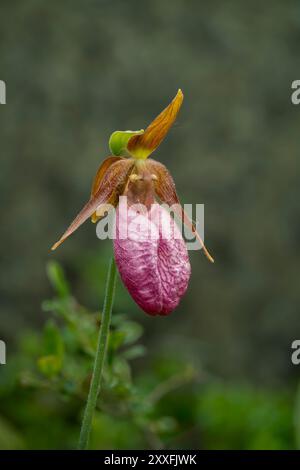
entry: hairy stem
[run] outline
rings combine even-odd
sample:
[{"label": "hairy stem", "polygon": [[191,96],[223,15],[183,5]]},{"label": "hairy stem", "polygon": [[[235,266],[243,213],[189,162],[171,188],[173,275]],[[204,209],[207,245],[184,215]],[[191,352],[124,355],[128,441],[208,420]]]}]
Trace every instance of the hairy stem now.
[{"label": "hairy stem", "polygon": [[114,259],[112,257],[109,267],[107,278],[104,304],[102,314],[97,347],[94,364],[92,377],[85,410],[82,423],[78,447],[79,450],[87,449],[89,440],[94,412],[96,407],[97,401],[101,386],[104,365],[105,361],[110,324],[115,291],[116,275],[116,267]]}]

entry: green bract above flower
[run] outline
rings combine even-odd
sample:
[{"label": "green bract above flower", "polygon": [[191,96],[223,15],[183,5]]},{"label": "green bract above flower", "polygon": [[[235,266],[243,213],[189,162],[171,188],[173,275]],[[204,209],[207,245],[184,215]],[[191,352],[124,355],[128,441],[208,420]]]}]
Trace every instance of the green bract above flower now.
[{"label": "green bract above flower", "polygon": [[131,130],[123,131],[116,131],[111,134],[109,141],[109,146],[111,153],[115,156],[129,156],[129,151],[128,153],[127,147],[128,143],[132,136],[136,135],[140,135],[144,133],[143,129],[136,131],[129,131]]},{"label": "green bract above flower", "polygon": [[146,130],[130,131],[115,131],[111,136],[109,140],[109,146],[113,155],[118,156],[130,156],[137,159],[146,159],[160,144],[165,137],[176,118],[183,100],[183,94],[180,88],[172,101],[149,125]]}]

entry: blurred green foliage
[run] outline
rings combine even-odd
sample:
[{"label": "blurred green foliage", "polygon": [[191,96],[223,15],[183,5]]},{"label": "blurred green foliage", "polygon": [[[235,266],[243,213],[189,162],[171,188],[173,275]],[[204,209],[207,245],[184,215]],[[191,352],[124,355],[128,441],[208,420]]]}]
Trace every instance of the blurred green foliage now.
[{"label": "blurred green foliage", "polygon": [[[281,390],[275,391],[259,390],[249,386],[228,384],[208,374],[191,363],[186,363],[178,357],[157,357],[149,362],[143,360],[146,351],[140,340],[144,330],[139,323],[129,319],[127,315],[114,313],[109,339],[107,363],[105,368],[103,388],[98,403],[93,425],[91,448],[99,449],[166,448],[247,449],[286,449],[295,447],[295,435],[293,427],[293,396],[291,392]],[[79,304],[72,294],[60,265],[52,261],[48,266],[48,275],[55,292],[55,297],[42,303],[48,319],[41,333],[32,331],[21,335],[18,351],[1,369],[0,380],[0,449],[40,449],[50,448],[63,449],[76,447],[83,409],[88,390],[101,315],[97,312],[92,312]],[[138,359],[144,361],[137,372],[133,366]]]}]

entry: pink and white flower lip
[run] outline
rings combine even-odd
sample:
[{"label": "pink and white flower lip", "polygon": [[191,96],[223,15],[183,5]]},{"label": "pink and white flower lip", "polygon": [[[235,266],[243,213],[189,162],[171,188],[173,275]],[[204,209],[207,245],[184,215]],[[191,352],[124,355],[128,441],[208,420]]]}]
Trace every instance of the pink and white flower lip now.
[{"label": "pink and white flower lip", "polygon": [[[123,211],[118,208],[116,215],[116,237],[114,241],[114,253],[119,272],[123,282],[132,297],[142,310],[151,315],[167,315],[177,307],[188,286],[191,270],[188,254],[185,243],[175,221],[163,207],[156,203],[152,205],[150,211],[140,214],[135,206],[129,207],[127,211],[125,205]],[[124,223],[126,224],[127,238],[120,237]]]}]

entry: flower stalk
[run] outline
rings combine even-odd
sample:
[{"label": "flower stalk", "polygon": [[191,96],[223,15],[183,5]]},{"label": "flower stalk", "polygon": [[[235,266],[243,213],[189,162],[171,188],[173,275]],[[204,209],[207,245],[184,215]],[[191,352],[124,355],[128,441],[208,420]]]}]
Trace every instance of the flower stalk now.
[{"label": "flower stalk", "polygon": [[88,448],[89,439],[91,430],[93,417],[102,383],[103,371],[106,356],[108,339],[111,320],[111,314],[114,300],[116,279],[116,265],[113,257],[111,258],[107,278],[104,303],[101,317],[101,321],[95,358],[92,377],[87,401],[82,423],[78,447],[79,450],[84,450]]}]

